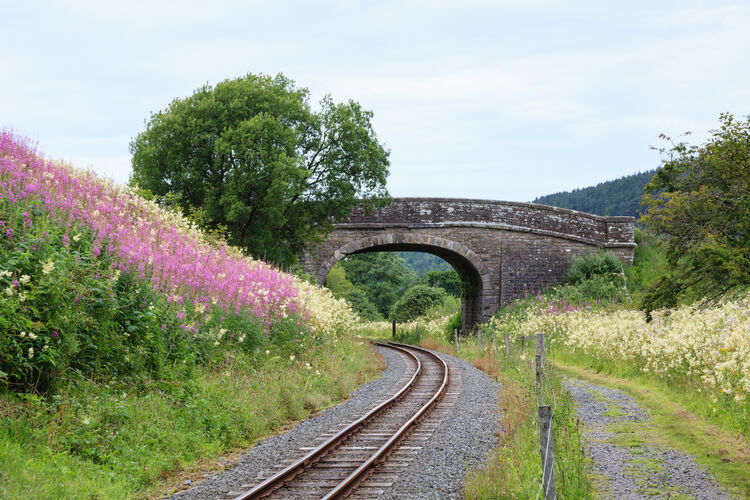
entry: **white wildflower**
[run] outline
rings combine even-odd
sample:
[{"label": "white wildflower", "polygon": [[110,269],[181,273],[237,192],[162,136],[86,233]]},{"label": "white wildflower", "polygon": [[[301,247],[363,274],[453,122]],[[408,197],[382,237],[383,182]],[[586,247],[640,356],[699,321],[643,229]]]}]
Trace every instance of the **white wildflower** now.
[{"label": "white wildflower", "polygon": [[30,280],[30,276],[25,274],[20,277],[19,282],[24,285],[28,283]]},{"label": "white wildflower", "polygon": [[48,261],[43,264],[42,269],[42,273],[45,275],[49,274],[49,273],[55,269],[55,265],[51,257]]}]

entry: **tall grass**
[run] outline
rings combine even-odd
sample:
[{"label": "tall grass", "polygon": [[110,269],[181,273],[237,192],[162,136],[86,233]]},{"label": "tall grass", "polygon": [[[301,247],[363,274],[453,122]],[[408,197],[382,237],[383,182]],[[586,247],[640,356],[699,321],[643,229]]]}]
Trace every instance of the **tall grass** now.
[{"label": "tall grass", "polygon": [[129,384],[115,380],[105,384],[87,380],[72,381],[52,398],[4,395],[0,400],[0,479],[0,498],[127,498],[141,496],[161,484],[160,494],[167,494],[183,483],[179,476],[228,451],[250,446],[258,439],[292,422],[305,418],[313,411],[344,398],[358,385],[375,375],[380,367],[370,347],[361,342],[342,339],[336,345],[317,349],[295,358],[275,352],[262,352],[251,358],[229,360],[221,367],[195,369],[193,379],[175,382],[150,380],[148,390],[136,390]]}]

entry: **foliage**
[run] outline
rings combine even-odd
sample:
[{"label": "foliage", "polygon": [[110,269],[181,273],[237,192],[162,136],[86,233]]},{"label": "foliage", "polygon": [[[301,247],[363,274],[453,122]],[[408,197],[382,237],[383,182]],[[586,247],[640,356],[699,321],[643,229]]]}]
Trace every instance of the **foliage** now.
[{"label": "foliage", "polygon": [[609,252],[600,252],[586,255],[573,259],[566,278],[566,282],[574,285],[590,279],[596,276],[602,276],[609,278],[620,275],[622,269],[620,260],[613,254]]},{"label": "foliage", "polygon": [[377,321],[382,319],[382,316],[374,305],[370,300],[365,292],[358,288],[352,286],[344,291],[341,296],[349,305],[352,309],[362,320],[371,321]]},{"label": "foliage", "polygon": [[648,185],[644,202],[648,207],[648,212],[641,220],[656,233],[665,237],[666,257],[672,272],[657,281],[652,292],[646,296],[643,305],[648,312],[660,307],[673,307],[682,299],[716,299],[730,293],[740,292],[750,287],[750,120],[737,120],[730,114],[721,114],[719,129],[701,146],[689,146],[683,142],[675,143],[665,136],[661,136],[671,142],[671,148],[661,150],[667,155],[662,166]]},{"label": "foliage", "polygon": [[399,323],[407,322],[425,315],[431,308],[441,306],[445,298],[446,294],[444,290],[440,288],[431,287],[426,285],[417,285],[407,290],[403,296],[392,306],[390,313],[390,319]]},{"label": "foliage", "polygon": [[345,217],[361,201],[377,205],[389,200],[385,185],[389,164],[388,153],[378,141],[371,124],[372,114],[353,101],[336,105],[328,95],[321,100],[319,113],[312,111],[308,102],[309,92],[281,74],[274,77],[249,74],[243,77],[224,81],[213,87],[205,85],[186,98],[173,100],[167,109],[152,114],[145,130],[131,142],[133,172],[132,183],[149,190],[160,199],[176,194],[184,213],[197,208],[202,210],[210,227],[227,226],[231,242],[253,255],[281,264],[292,264],[308,244],[321,240],[332,228],[332,219]]},{"label": "foliage", "polygon": [[318,345],[295,356],[271,346],[269,351],[238,352],[212,367],[197,367],[191,376],[176,380],[148,379],[136,384],[114,379],[105,384],[79,378],[71,379],[54,397],[44,398],[28,394],[20,396],[0,391],[0,457],[1,469],[0,498],[162,498],[174,492],[174,484],[182,485],[186,469],[191,472],[226,455],[227,451],[250,447],[259,439],[277,432],[290,422],[307,418],[310,413],[344,399],[357,386],[378,374],[379,364],[372,350],[362,342],[343,338],[338,342]]},{"label": "foliage", "polygon": [[403,294],[409,288],[418,281],[416,273],[406,265],[403,259],[393,252],[377,252],[371,253],[359,254],[347,257],[340,262],[346,272],[346,278],[367,294],[370,300],[384,317],[388,316],[392,306]]},{"label": "foliage", "polygon": [[717,402],[721,400],[745,408],[736,411],[737,417],[744,419],[745,429],[750,428],[750,414],[748,404],[750,393],[750,295],[739,300],[726,302],[714,308],[700,309],[692,305],[653,313],[653,321],[647,322],[645,313],[636,310],[618,309],[607,311],[596,311],[592,309],[530,310],[512,326],[500,319],[490,322],[490,328],[500,331],[509,331],[514,337],[546,332],[552,345],[563,345],[569,350],[581,352],[599,359],[626,363],[645,373],[667,380],[688,379],[700,389],[711,394]]},{"label": "foliage", "polygon": [[86,172],[42,159],[26,142],[4,131],[0,137],[0,292],[0,380],[16,391],[45,391],[52,388],[60,373],[75,371],[99,379],[127,376],[179,376],[171,367],[189,370],[193,364],[211,364],[229,351],[249,350],[270,342],[295,352],[342,331],[357,320],[344,301],[260,262],[249,260],[223,242],[208,241],[187,221]]},{"label": "foliage", "polygon": [[338,295],[342,294],[354,286],[348,279],[346,276],[346,271],[339,261],[329,270],[325,280],[325,285],[334,295]]},{"label": "foliage", "polygon": [[448,294],[458,297],[462,296],[462,285],[461,280],[458,274],[455,270],[451,269],[452,270],[440,271],[429,271],[421,278],[421,283],[433,287],[442,288]]},{"label": "foliage", "polygon": [[614,180],[600,183],[595,186],[576,189],[570,192],[561,192],[536,198],[533,203],[548,205],[592,213],[604,216],[629,216],[638,217],[640,204],[644,188],[654,175],[655,170],[648,171],[627,176]]},{"label": "foliage", "polygon": [[396,253],[399,257],[403,258],[407,265],[413,269],[419,278],[422,278],[427,273],[431,271],[449,271],[453,269],[445,260],[435,255],[424,252],[411,252],[401,251]]},{"label": "foliage", "polygon": [[637,246],[635,250],[633,264],[624,268],[628,287],[635,303],[640,303],[645,294],[659,278],[666,275],[668,271],[668,264],[666,260],[662,238],[650,232],[635,228],[635,242]]}]

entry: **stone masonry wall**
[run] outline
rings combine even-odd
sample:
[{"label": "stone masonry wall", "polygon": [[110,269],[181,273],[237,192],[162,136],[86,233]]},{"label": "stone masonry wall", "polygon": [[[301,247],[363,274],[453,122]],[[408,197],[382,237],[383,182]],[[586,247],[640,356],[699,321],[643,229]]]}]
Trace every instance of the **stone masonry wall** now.
[{"label": "stone masonry wall", "polygon": [[610,250],[626,261],[632,262],[634,246],[633,217],[602,217],[569,210],[530,204],[475,200],[427,199],[402,198],[368,215],[358,209],[337,227],[322,244],[302,258],[302,265],[322,283],[333,264],[348,254],[377,250],[430,252],[444,258],[476,287],[470,296],[464,297],[465,329],[481,321],[487,321],[500,305],[526,292],[533,293],[546,285],[563,279],[573,258],[603,248]]}]

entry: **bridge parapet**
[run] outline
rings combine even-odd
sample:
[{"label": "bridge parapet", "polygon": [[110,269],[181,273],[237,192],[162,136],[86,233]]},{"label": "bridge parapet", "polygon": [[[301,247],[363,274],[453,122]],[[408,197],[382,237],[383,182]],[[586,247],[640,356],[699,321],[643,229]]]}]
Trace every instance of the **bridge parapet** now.
[{"label": "bridge parapet", "polygon": [[[537,204],[501,201],[443,198],[395,198],[391,204],[367,214],[361,207],[357,207],[348,218],[335,224],[338,229],[385,229],[390,227],[425,228],[472,227],[527,232],[572,240],[608,248],[634,248],[634,217],[604,217],[583,212]],[[628,260],[628,252],[624,252],[622,257]]]}]

